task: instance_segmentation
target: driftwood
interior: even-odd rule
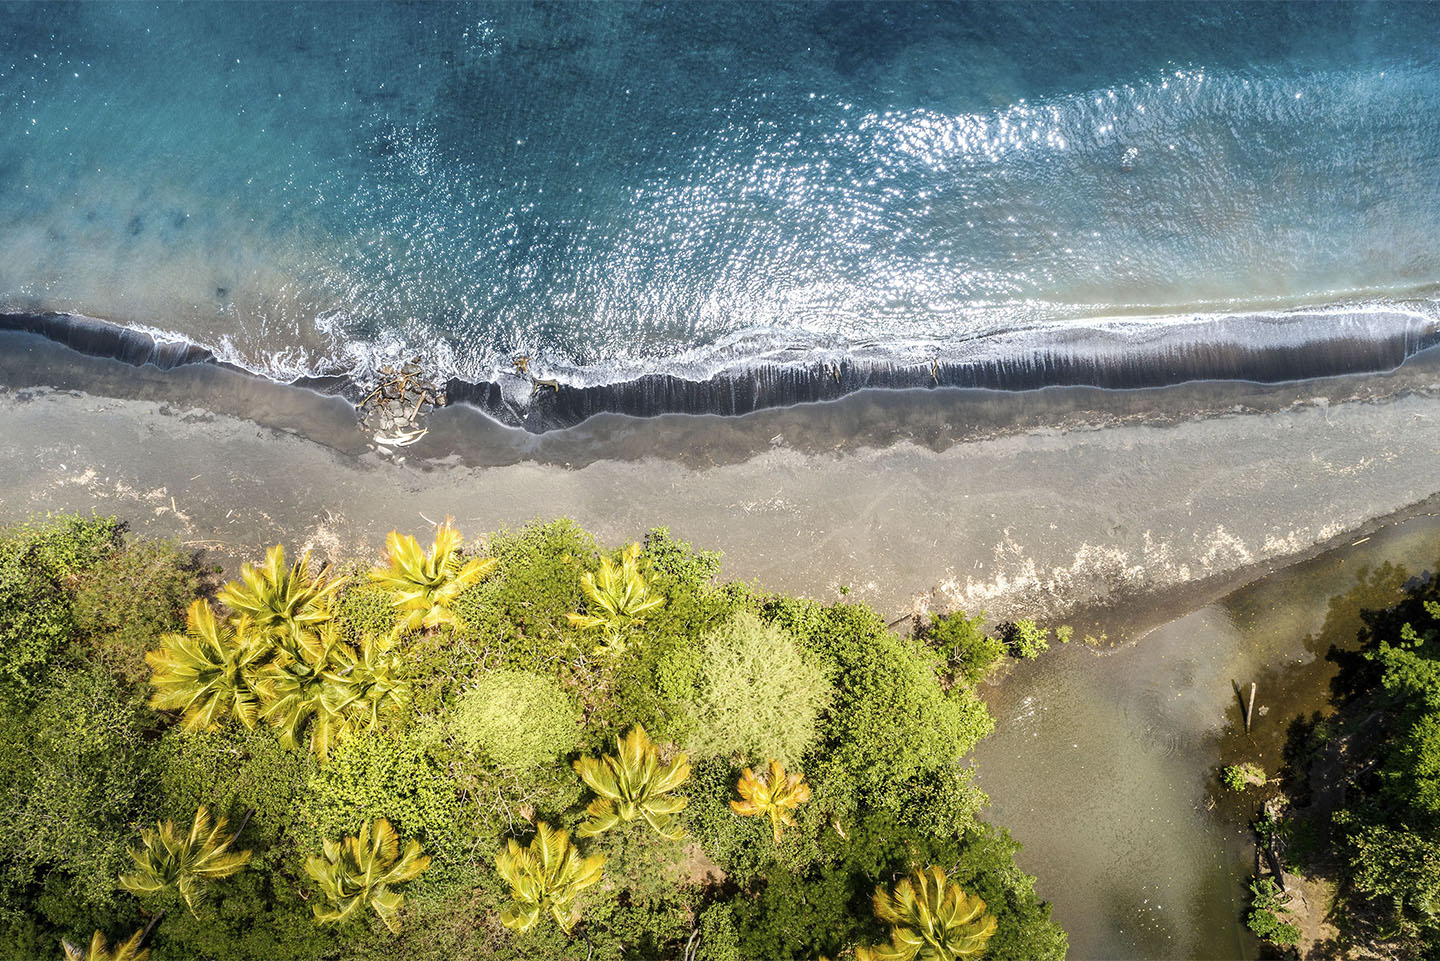
[[[381,379],[364,396],[358,405],[362,419],[373,432],[375,441],[383,447],[409,446],[419,440],[427,431],[421,424],[423,411],[446,405],[447,400],[443,391],[427,377],[417,357],[396,367],[386,366],[379,369]]]

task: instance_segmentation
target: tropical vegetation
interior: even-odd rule
[[[91,955],[166,959],[592,959],[684,957],[694,961],[844,957],[867,945],[904,945],[908,932],[945,929],[944,945],[982,947],[991,961],[1063,958],[1066,940],[1013,858],[1018,845],[979,816],[984,802],[967,753],[994,726],[973,685],[985,677],[976,658],[960,673],[952,653],[928,635],[899,636],[865,605],[819,603],[720,580],[718,559],[656,529],[616,556],[568,521],[539,524],[469,542],[444,524],[429,549],[394,535],[383,575],[367,561],[290,561],[279,547],[226,583],[176,545],[133,537],[111,518],[57,517],[0,532],[0,806],[0,959],[51,958],[88,943]],[[966,628],[967,651],[990,650],[979,624]],[[895,881],[906,877],[916,908]]]

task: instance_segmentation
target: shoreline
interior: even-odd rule
[[[414,529],[452,513],[467,531],[491,530],[566,514],[617,545],[658,526],[726,554],[726,576],[823,599],[839,599],[843,586],[893,619],[950,608],[1053,620],[1092,615],[1113,641],[1137,635],[1103,625],[1217,595],[1279,566],[1312,556],[1400,512],[1423,510],[1440,467],[1440,452],[1421,435],[1426,420],[1440,417],[1440,362],[1426,354],[1393,373],[1282,385],[1206,384],[1147,391],[864,392],[834,403],[794,407],[742,417],[596,418],[586,426],[539,436],[508,428],[471,434],[481,415],[447,408],[432,417],[432,437],[397,462],[370,450],[344,399],[196,364],[163,371],[86,358],[33,336],[8,334],[0,370],[0,410],[10,424],[0,476],[0,512],[7,521],[44,509],[91,509],[143,518],[145,529],[214,550],[218,562],[231,567],[274,542],[377,552],[400,498],[415,505]]]
[[[517,371],[468,381],[434,369],[451,404],[475,409],[498,424],[540,434],[573,427],[607,414],[644,418],[680,414],[732,417],[808,404],[834,402],[861,392],[958,390],[1013,392],[1071,388],[1134,390],[1221,382],[1269,385],[1395,371],[1412,358],[1440,344],[1440,325],[1433,300],[1340,304],[1265,312],[1163,317],[1105,318],[988,334],[944,346],[894,348],[893,353],[778,346],[737,362],[679,363],[678,372],[619,371],[602,383],[588,383],[586,372],[537,367],[549,377],[537,381]],[[212,366],[279,383],[264,374],[222,357],[216,349],[178,337],[67,312],[0,311],[0,332],[35,334],[85,355],[164,370],[193,365]],[[286,384],[357,400],[365,393],[367,372],[359,370],[301,377]],[[784,359],[793,350],[809,359]]]

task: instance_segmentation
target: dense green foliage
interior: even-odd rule
[[[439,568],[404,578],[425,588],[423,607],[360,575],[374,559],[362,559],[343,582],[276,554],[218,595],[212,645],[224,654],[263,629],[268,661],[254,676],[260,711],[249,728],[231,706],[185,726],[180,702],[157,696],[151,681],[180,685],[146,666],[145,653],[179,645],[187,605],[212,584],[174,547],[131,539],[112,521],[65,518],[0,534],[0,804],[11,828],[0,837],[0,959],[60,956],[60,939],[88,945],[97,929],[114,945],[157,920],[146,944],[155,959],[594,959],[691,957],[720,960],[833,957],[891,936],[871,907],[873,891],[932,864],[984,905],[994,924],[985,959],[1063,958],[1066,940],[1013,860],[1016,844],[977,818],[982,801],[965,756],[993,725],[974,688],[1000,645],[962,615],[932,637],[900,638],[870,608],[770,595],[739,584],[715,584],[719,562],[656,530],[618,561],[568,521],[493,535],[479,547],[453,547],[445,571],[492,559],[493,569],[452,592]],[[146,829],[174,820],[182,834],[201,807],[225,821],[247,863],[209,881],[193,915],[180,897],[135,896],[118,886]],[[776,759],[805,786],[775,816],[741,816],[741,774]],[[627,740],[643,729],[637,776],[620,785]],[[308,708],[296,724],[274,719],[285,689]],[[643,611],[623,598],[628,570],[644,580]],[[366,886],[363,860],[373,854],[388,882]],[[353,716],[357,722],[317,744],[318,728]],[[575,761],[616,762],[582,781]],[[602,799],[618,815],[598,833],[594,828]],[[594,597],[616,593],[614,618]]]
[[[1294,924],[1282,919],[1281,913],[1291,900],[1279,887],[1273,879],[1267,877],[1252,880],[1250,886],[1252,900],[1250,912],[1247,916],[1247,925],[1256,936],[1273,945],[1283,948],[1294,946],[1299,941],[1299,928]]]
[[[1429,576],[1406,583],[1402,600],[1388,609],[1360,611],[1361,626],[1357,649],[1331,648],[1330,657],[1341,665],[1335,682],[1337,714],[1298,728],[1289,750],[1295,766],[1286,774],[1287,791],[1300,806],[1284,822],[1266,825],[1266,831],[1302,840],[1290,854],[1309,872],[1332,878],[1340,891],[1335,916],[1342,940],[1391,957],[1440,957],[1440,582]],[[1363,578],[1358,589],[1385,587],[1397,594],[1404,574],[1387,565]]]

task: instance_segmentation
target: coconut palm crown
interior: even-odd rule
[[[248,621],[243,618],[233,627],[218,624],[208,603],[202,599],[193,602],[187,612],[187,633],[162,635],[160,648],[145,654],[153,672],[151,683],[155,690],[149,705],[161,709],[182,711],[184,725],[190,729],[212,729],[226,716],[233,715],[247,728],[253,728],[259,712],[259,696],[255,685],[260,668],[266,657],[265,644],[250,636]]]
[[[189,833],[182,834],[171,819],[159,823],[156,829],[142,829],[142,848],[128,851],[136,869],[119,877],[120,886],[137,895],[152,894],[171,888],[176,888],[193,914],[206,897],[209,883],[235,874],[249,863],[251,851],[230,851],[236,837],[226,833],[227,819],[219,816],[213,821],[206,807],[197,808]]]
[[[398,835],[388,821],[382,818],[361,826],[358,836],[347,837],[340,841],[323,840],[323,855],[308,857],[304,870],[318,885],[326,903],[311,905],[314,914],[321,923],[334,924],[353,918],[368,905],[392,933],[400,932],[399,912],[404,898],[393,886],[412,880],[428,868],[431,858],[423,854],[419,841],[410,840],[401,852]]]
[[[96,929],[86,948],[82,949],[66,940],[62,940],[61,944],[66,961],[145,961],[150,955],[150,949],[139,947],[145,931],[137,930],[128,940],[116,944],[113,950],[108,948],[105,937],[102,932]]]
[[[617,651],[625,647],[618,633],[624,628],[643,619],[644,615],[663,606],[667,600],[661,595],[653,593],[642,571],[640,559],[641,544],[633,543],[622,552],[619,566],[609,557],[601,557],[599,572],[587,572],[581,576],[581,586],[589,602],[590,613],[571,613],[567,615],[570,623],[584,630],[602,629],[607,636],[602,648]]]
[[[811,789],[799,773],[787,774],[781,761],[770,759],[768,774],[755,775],[750,767],[745,767],[736,788],[744,800],[730,802],[732,809],[742,816],[767,815],[771,821],[775,843],[781,843],[783,826],[798,826],[792,812],[811,797]]]
[[[579,910],[575,903],[580,891],[600,881],[605,858],[601,855],[582,857],[570,840],[567,831],[553,829],[543,821],[537,825],[537,834],[528,847],[522,847],[512,838],[496,859],[497,872],[511,887],[512,901],[501,910],[501,923],[516,932],[529,931],[547,911],[567,934],[579,919]]]
[[[445,523],[437,526],[433,545],[427,554],[414,537],[391,531],[387,538],[385,565],[370,571],[370,579],[391,591],[393,604],[399,616],[394,630],[396,636],[415,630],[446,625],[456,626],[458,622],[450,608],[456,597],[494,570],[498,563],[494,558],[464,560],[460,552],[463,539],[447,518]]]
[[[980,957],[998,926],[995,917],[987,913],[985,902],[977,896],[968,894],[955,882],[948,882],[944,870],[936,865],[927,870],[916,872],[896,884],[893,895],[880,886],[874,893],[873,902],[877,918],[891,925],[891,942],[885,945],[856,947],[856,961],[955,961],[959,959]]]
[[[283,638],[295,625],[307,630],[333,617],[328,602],[345,582],[345,578],[331,578],[328,567],[311,577],[308,552],[296,563],[287,566],[283,546],[277,545],[268,551],[263,565],[259,567],[246,563],[242,567],[240,580],[227,583],[217,595],[218,600],[240,615],[247,616],[258,631]]]
[[[660,764],[658,751],[642,725],[636,725],[625,738],[617,738],[617,754],[593,758],[580,758],[573,762],[574,769],[597,796],[586,808],[588,818],[577,830],[578,837],[593,837],[621,823],[642,818],[663,837],[674,840],[683,838],[683,830],[670,816],[686,807],[688,798],[668,795],[689,777],[690,767],[687,756],[681,753],[667,765]]]

